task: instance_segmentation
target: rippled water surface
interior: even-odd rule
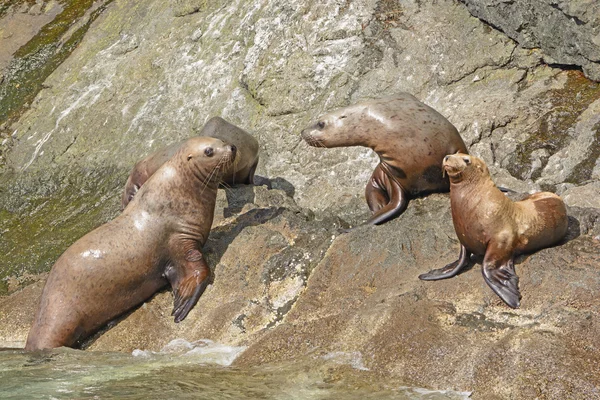
[[[26,353],[20,350],[0,350],[0,398],[8,399],[188,399],[385,399],[465,399],[469,394],[447,391],[428,391],[423,389],[394,386],[374,381],[367,372],[350,368],[352,373],[337,372],[327,375],[327,364],[317,367],[308,363],[293,363],[241,369],[227,366],[243,349],[216,345],[208,341],[199,346],[172,346],[169,350],[156,353],[135,350],[132,354],[116,353],[105,353],[64,349],[31,353]]]

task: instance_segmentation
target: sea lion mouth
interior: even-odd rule
[[[321,140],[318,139],[314,137],[311,133],[306,131],[306,130],[301,131],[301,135],[305,142],[309,145],[313,147],[320,147],[325,148],[325,147]]]
[[[459,177],[463,171],[463,169],[448,165],[444,165],[443,170],[443,176],[447,175],[451,178]]]
[[[446,174],[451,178],[456,178],[460,177],[460,176],[467,166],[467,165],[461,158],[452,156],[445,156],[442,167],[444,177]]]
[[[443,161],[442,166],[443,171],[450,177],[457,177],[471,164],[471,160],[469,156],[458,153],[456,154],[448,155],[444,157]]]

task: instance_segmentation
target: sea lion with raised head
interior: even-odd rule
[[[28,337],[25,349],[30,350],[76,345],[111,320],[143,302],[169,283],[173,289],[175,322],[181,322],[196,303],[209,282],[210,271],[201,251],[212,225],[218,183],[223,170],[229,167],[235,158],[236,148],[216,138],[197,137],[185,141],[174,156],[160,167],[143,186],[123,213],[79,239],[62,254],[52,268],[43,290],[40,304]]]
[[[423,280],[436,280],[449,278],[458,274],[468,263],[471,253],[483,256],[483,275],[486,282],[495,293],[508,305],[513,308],[519,308],[521,297],[518,286],[518,278],[514,269],[514,256],[523,253],[528,253],[557,244],[564,238],[567,232],[568,220],[565,204],[558,195],[548,192],[539,192],[528,196],[522,200],[514,202],[499,190],[492,181],[486,164],[479,158],[460,153],[446,156],[443,162],[443,167],[450,179],[451,212],[455,230],[461,244],[459,260],[419,276]]]
[[[206,122],[198,136],[213,137],[235,146],[238,150],[236,161],[223,173],[222,182],[227,185],[242,184],[253,184],[255,171],[259,161],[259,145],[257,140],[250,134],[220,117],[213,117]],[[175,154],[183,142],[177,142],[158,150],[139,161],[135,165],[127,180],[122,197],[122,209],[124,209],[140,188],[155,171]]]
[[[444,192],[449,190],[448,178],[442,176],[441,166],[444,156],[459,151],[466,153],[467,149],[456,128],[445,118],[435,110],[419,101],[413,95],[402,93],[392,97],[363,101],[356,104],[327,113],[302,131],[301,135],[308,144],[315,147],[334,147],[363,146],[371,148],[379,155],[380,161],[368,182],[365,191],[366,201],[373,214],[365,224],[379,224],[387,221],[403,213],[411,197],[432,192]]]

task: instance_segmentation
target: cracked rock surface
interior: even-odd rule
[[[572,0],[560,1],[552,0],[530,1],[476,0],[463,0],[472,14],[504,32],[523,47],[528,49],[539,48],[544,52],[544,61],[549,64],[563,64],[581,67],[588,78],[600,81],[600,4],[594,1],[584,0]]]
[[[75,51],[51,74],[29,108],[14,125],[14,140],[0,177],[0,345],[23,345],[46,273],[61,253],[80,236],[119,214],[119,198],[128,173],[137,160],[162,146],[196,134],[210,116],[219,115],[253,134],[262,145],[257,175],[268,178],[271,185],[220,190],[214,227],[205,249],[215,280],[183,323],[175,325],[170,316],[172,294],[164,291],[101,334],[88,348],[98,350],[159,349],[174,338],[205,339],[249,347],[237,362],[243,365],[337,353],[360,355],[361,367],[423,387],[474,391],[473,398],[597,398],[599,359],[600,211],[600,85],[577,71],[550,67],[545,47],[527,48],[470,14],[471,5],[448,0],[435,2],[379,0],[339,1],[150,1],[113,0],[96,19]],[[507,309],[485,284],[476,258],[472,269],[448,281],[420,282],[417,275],[455,260],[459,251],[451,220],[448,196],[442,193],[410,201],[405,215],[381,226],[360,228],[339,237],[338,230],[364,221],[369,213],[363,197],[364,186],[378,160],[368,148],[319,149],[307,146],[298,133],[321,113],[370,97],[410,92],[448,118],[458,129],[472,153],[485,159],[497,184],[521,192],[551,190],[561,194],[569,206],[570,236],[566,244],[519,258],[517,266],[523,298],[521,310]]]

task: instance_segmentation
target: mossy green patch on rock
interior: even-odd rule
[[[64,6],[63,11],[47,24],[28,42],[16,52],[0,83],[0,125],[4,124],[9,125],[23,113],[43,86],[45,80],[72,52],[78,45],[91,24],[112,0],[107,0],[99,7],[92,11],[87,20],[80,26],[75,26],[94,5],[94,0],[75,1],[71,0],[64,0],[60,3]],[[73,32],[69,32],[72,28],[76,28]],[[3,9],[0,5],[0,14]]]
[[[0,244],[0,252],[3,256],[3,263],[0,269],[0,281],[4,282],[7,277],[46,272],[65,249],[86,233],[117,215],[120,210],[118,203],[123,174],[115,172],[103,174],[80,171],[79,176],[66,179],[56,176],[43,181],[33,177],[27,177],[18,181],[9,183],[0,190],[0,230],[2,237]],[[5,294],[8,288],[5,283],[0,286],[0,295]]]
[[[600,84],[587,79],[580,71],[573,70],[567,72],[567,80],[563,88],[548,91],[540,100],[541,103],[551,103],[551,109],[539,117],[535,122],[537,129],[523,142],[517,145],[512,162],[508,163],[507,168],[512,175],[522,179],[536,179],[540,177],[543,168],[546,164],[550,155],[555,153],[566,145],[569,139],[568,131],[574,127],[579,117],[592,103],[600,98]],[[547,156],[542,157],[542,166],[532,171],[532,159],[531,154],[537,150],[543,150],[547,151]],[[581,183],[589,178],[589,174],[573,174],[570,183]]]
[[[2,18],[11,8],[15,9],[25,4],[30,5],[36,4],[34,0],[0,0],[0,18]]]

